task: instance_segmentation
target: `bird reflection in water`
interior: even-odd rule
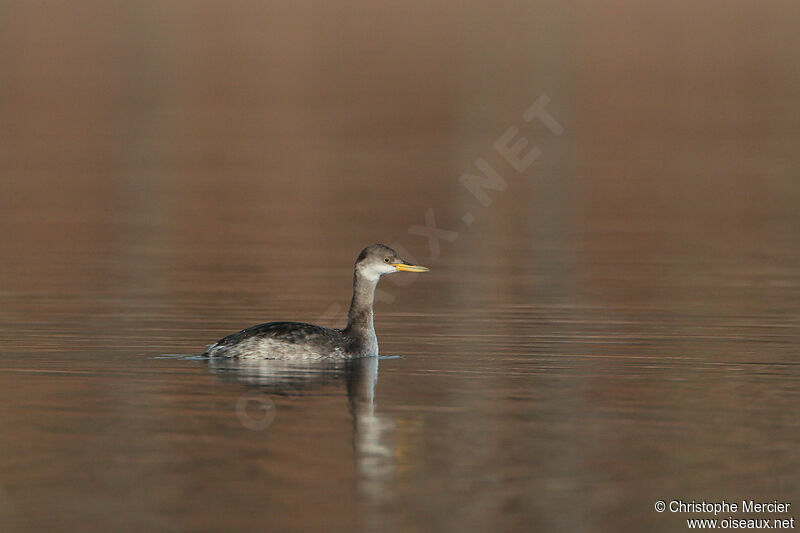
[[[210,371],[222,380],[247,385],[267,395],[297,395],[308,393],[318,387],[344,381],[346,386],[353,426],[353,445],[359,490],[369,498],[373,504],[383,503],[391,497],[390,484],[395,472],[394,422],[388,415],[376,415],[374,397],[378,375],[379,357],[367,357],[343,361],[325,360],[313,363],[300,363],[282,360],[243,358],[211,358],[206,361]]]

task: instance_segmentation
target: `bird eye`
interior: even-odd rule
[[[385,257],[384,260],[384,262],[388,263],[390,262],[390,258],[389,257]]]

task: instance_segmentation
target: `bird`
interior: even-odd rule
[[[250,327],[225,337],[207,348],[203,355],[210,358],[271,359],[294,361],[335,360],[346,360],[379,355],[378,342],[374,327],[373,312],[374,293],[381,276],[398,272],[426,273],[428,268],[407,262],[393,249],[383,244],[374,244],[363,249],[357,257],[354,268],[353,293],[346,326],[342,329],[330,328],[299,322],[271,322]]]

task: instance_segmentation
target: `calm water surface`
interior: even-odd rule
[[[388,5],[277,7],[242,1],[224,9],[213,3],[113,5],[96,1],[58,7],[44,19],[24,2],[5,2],[2,37],[0,199],[0,522],[1,531],[682,531],[684,516],[653,511],[655,500],[779,499],[800,508],[800,269],[800,172],[794,3],[736,8],[708,28],[713,11],[700,2],[679,8],[542,4],[535,10],[511,3],[501,10],[431,3],[421,14]],[[375,322],[384,358],[322,367],[214,364],[196,357],[209,343],[250,324],[291,319],[339,326],[350,297],[353,260],[371,242],[398,243],[432,272],[415,277],[390,276],[380,284]],[[516,123],[543,152],[531,170],[518,175],[491,149],[499,134]],[[502,172],[509,186],[484,207],[458,183],[481,156]],[[519,117],[542,93],[565,130],[560,137]],[[430,207],[440,228],[459,233],[435,249],[408,228],[422,224]]]
[[[368,529],[396,531],[501,529],[606,530],[675,528],[678,519],[654,514],[651,504],[659,498],[790,498],[798,492],[798,324],[785,313],[797,279],[756,265],[731,264],[689,281],[641,281],[642,271],[662,268],[659,258],[636,264],[619,260],[608,266],[614,291],[659,291],[659,297],[602,303],[586,296],[591,290],[556,294],[562,273],[537,274],[538,266],[524,261],[506,262],[501,273],[493,260],[471,263],[444,260],[427,276],[396,292],[396,302],[378,305],[377,325],[384,354],[402,356],[338,367],[226,366],[176,354],[199,353],[204,344],[242,325],[275,317],[314,319],[326,299],[343,298],[350,282],[346,266],[323,274],[316,265],[297,265],[290,276],[331,287],[330,294],[289,290],[290,304],[280,283],[222,283],[199,266],[200,256],[183,273],[196,276],[197,290],[110,289],[99,293],[63,288],[48,294],[12,291],[4,294],[2,359],[0,369],[3,522],[12,530],[243,530],[261,524],[277,530]]]

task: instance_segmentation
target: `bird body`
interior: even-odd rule
[[[341,330],[297,322],[271,322],[250,327],[222,339],[207,349],[206,355],[213,357],[284,359],[293,358],[303,359],[346,358],[356,356],[361,351],[347,348],[351,343]]]
[[[228,336],[208,347],[204,355],[211,357],[299,360],[350,359],[378,355],[378,343],[373,321],[374,291],[381,276],[399,271],[412,272],[425,272],[427,268],[410,264],[404,260],[393,250],[385,245],[376,244],[363,249],[355,263],[353,294],[346,327],[342,330],[297,322],[272,322],[250,327]]]

